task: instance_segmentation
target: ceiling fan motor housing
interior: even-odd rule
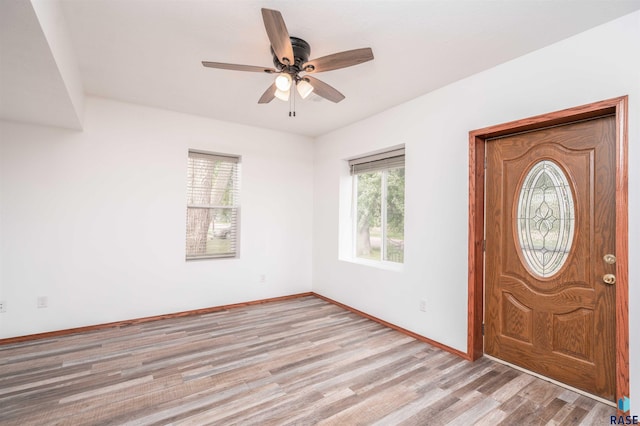
[[[281,63],[271,46],[271,54],[272,52],[274,66],[279,70],[295,75],[302,71],[302,65],[308,61],[310,56],[310,45],[305,40],[291,36],[290,39],[292,45],[294,56],[294,60],[292,64],[287,66],[288,65]]]

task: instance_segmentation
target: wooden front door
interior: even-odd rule
[[[615,118],[610,116],[486,141],[486,195],[485,308],[485,353],[609,400],[615,399],[615,283],[605,283],[615,278],[615,259],[609,255],[615,255]]]

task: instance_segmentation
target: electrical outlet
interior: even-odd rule
[[[7,302],[5,301],[0,301],[0,313],[6,313],[7,311]]]
[[[260,277],[260,283],[266,283],[266,276],[265,274],[261,274]]]
[[[45,296],[39,296],[37,299],[37,308],[47,308],[48,306],[48,298]]]
[[[419,303],[419,310],[423,312],[426,312],[427,308],[427,301],[425,299],[421,299]]]

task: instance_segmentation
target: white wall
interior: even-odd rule
[[[453,84],[377,115],[319,138],[315,145],[314,234],[313,288],[316,292],[465,352],[467,343],[468,131],[480,128],[623,95],[629,95],[629,164],[630,268],[631,394],[640,397],[640,336],[635,325],[640,324],[640,221],[640,54],[640,13],[635,13]],[[340,232],[339,217],[348,220],[350,193],[344,183],[349,181],[345,159],[401,143],[406,145],[405,265],[402,271],[383,270],[339,260]],[[419,312],[419,299],[427,299],[427,313]]]
[[[83,100],[82,83],[79,78],[77,66],[58,0],[39,0],[35,2],[15,0],[17,1],[0,1],[0,73],[0,118],[8,120],[42,124],[73,129],[82,129]]]
[[[313,149],[309,138],[96,98],[87,98],[83,132],[5,122],[0,122],[0,300],[7,300],[8,312],[0,315],[0,338],[9,337],[306,292],[311,290],[311,265]],[[189,148],[242,156],[241,187],[241,258],[185,262],[186,194],[187,153]],[[36,309],[37,296],[48,296],[49,308]],[[266,283],[259,283],[261,274],[266,275]]]
[[[68,94],[69,101],[72,105],[78,120],[81,129],[83,121],[84,99],[84,92],[77,61],[76,59],[60,2],[56,0],[32,0],[32,5],[46,39],[52,55],[55,61],[59,73]]]
[[[630,95],[629,160],[631,379],[632,395],[640,396],[640,336],[633,324],[640,324],[640,204],[640,55],[640,13],[633,14],[461,81],[318,139],[314,145],[308,138],[95,98],[87,99],[82,132],[4,122],[0,122],[0,300],[8,301],[8,312],[0,315],[0,338],[61,329],[310,291],[315,291],[460,350],[466,351],[467,293],[468,135],[470,130],[626,94]],[[406,250],[403,270],[382,270],[339,260],[339,215],[349,213],[346,158],[400,144],[406,145]],[[242,155],[242,212],[241,257],[237,259],[184,262],[186,157],[188,148]],[[37,296],[48,296],[50,307],[36,310]],[[418,300],[426,298],[428,313],[418,311]],[[267,283],[259,283],[260,274],[266,274]]]

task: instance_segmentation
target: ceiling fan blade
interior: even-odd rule
[[[317,72],[321,72],[333,70],[352,66],[369,61],[374,59],[373,53],[371,48],[361,48],[337,53],[311,60],[302,65],[302,69],[308,73]]]
[[[346,97],[344,95],[331,86],[313,77],[307,75],[302,78],[310,83],[314,89],[314,93],[322,97],[335,103],[338,103]]]
[[[277,89],[277,88],[274,82],[263,94],[259,100],[258,103],[260,104],[264,104],[268,103],[274,99],[275,97],[275,93]]]
[[[223,63],[216,62],[202,61],[202,65],[206,67],[222,69],[241,71],[258,72],[273,73],[277,71],[273,68],[254,66]]]
[[[294,63],[294,57],[293,48],[291,43],[289,34],[284,21],[280,12],[276,10],[262,8],[261,10],[266,31],[272,47],[278,58],[282,63],[286,65]]]

